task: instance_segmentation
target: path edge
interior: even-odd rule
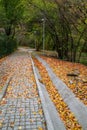
[[[33,70],[35,77],[36,82],[39,92],[40,98],[41,96],[42,105],[44,113],[45,118],[46,120],[47,130],[54,130],[54,127],[50,118],[50,116],[47,109],[46,110],[46,106],[43,94],[40,88],[40,84],[37,77],[36,71],[34,66],[34,62],[33,62],[32,58],[31,58]],[[45,107],[44,108],[44,106],[45,106]]]
[[[1,101],[5,94],[8,86],[12,78],[11,76],[6,82],[1,92],[0,93],[0,101]]]

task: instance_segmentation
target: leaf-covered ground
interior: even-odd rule
[[[31,59],[28,52],[25,49],[25,52],[21,50],[21,52],[18,51],[11,55],[6,58],[6,60],[4,60],[2,65],[3,69],[11,75],[12,75],[12,78],[9,84],[5,95],[3,99],[1,100],[0,105],[0,129],[8,129],[8,130],[12,129],[25,130],[29,128],[34,129],[34,128],[38,130],[46,130],[46,125],[45,121],[42,107],[41,102],[38,91],[34,75],[32,67]],[[4,73],[3,73],[4,75],[6,74]],[[5,63],[5,67],[4,65]]]
[[[0,59],[0,92],[1,92],[3,87],[6,82],[7,78],[8,79],[10,72],[10,65],[7,61],[7,57]]]
[[[77,63],[73,63],[69,62],[56,59],[52,58],[46,57],[41,56],[41,58],[43,58],[51,67],[56,75],[69,87],[82,102],[86,105],[87,105],[87,66],[85,66],[81,64]],[[74,73],[78,75],[79,76],[74,77],[76,76],[67,76],[67,74],[71,74]]]
[[[17,59],[11,61],[15,64],[14,65],[16,64],[16,66],[14,74],[12,80],[11,80],[9,85],[7,89],[7,92],[5,98],[31,98],[36,96],[37,97],[38,95],[37,88],[33,72],[32,73],[33,69],[32,71],[32,65],[30,60],[27,54],[25,52],[25,55],[22,55],[22,56],[18,54],[19,56],[14,57]],[[30,85],[31,85],[33,86],[29,88]],[[18,88],[18,86],[21,86],[19,89]],[[13,62],[16,60],[16,63]],[[17,88],[18,90],[17,92],[16,93]],[[25,84],[26,82],[26,86]],[[30,94],[29,92],[30,90]]]
[[[38,60],[34,58],[34,62],[35,64],[38,68],[42,78],[43,79],[39,81],[43,83],[44,83],[49,94],[51,99],[54,103],[56,107],[56,108],[58,111],[62,120],[63,120],[67,130],[80,130],[82,129],[74,115],[70,110],[66,104],[63,100],[62,98],[55,87],[50,79],[48,74],[45,68]]]
[[[15,76],[14,78],[15,72],[17,76],[20,77],[19,80],[25,76],[26,78],[28,77],[28,73],[32,73],[32,69],[28,68],[27,70],[26,66],[29,66],[29,62],[28,60],[27,62],[28,56],[26,60],[25,57],[21,57],[21,59],[19,58],[14,54],[14,55],[12,55],[2,59],[0,59],[0,91],[2,91],[2,89],[7,79],[12,75],[13,75],[13,85],[11,81],[8,87],[7,92],[5,97],[2,101],[0,105],[6,104],[7,103],[6,100],[8,98],[23,98],[21,97],[28,98],[33,98],[31,97],[35,95],[36,97],[38,96],[36,84],[34,86],[33,84],[33,89],[28,91],[27,85],[26,88],[24,84],[23,85],[24,79],[19,84],[16,79],[17,77]],[[79,64],[74,64],[69,62],[63,61],[57,59],[45,57],[42,57],[51,67],[57,76],[64,81],[67,85],[76,95],[78,97],[87,105],[87,78],[86,80],[87,74],[87,67],[83,65]],[[48,92],[49,92],[51,100],[53,101],[59,113],[62,120],[63,120],[67,130],[82,130],[82,129],[74,115],[70,110],[63,100],[50,79],[46,70],[44,66],[39,62],[35,59],[34,60],[35,63],[39,69],[42,79],[40,82],[43,82],[46,86]],[[21,86],[22,86],[23,91],[22,94],[19,90],[16,94],[12,86],[17,86],[17,84]],[[77,74],[78,72],[78,76],[75,77],[69,76],[66,75],[75,71]],[[29,77],[29,82],[32,81],[35,83],[34,75],[31,74],[30,79]],[[22,66],[25,68],[26,72],[25,71],[21,73],[21,70]],[[23,55],[24,52],[23,52],[19,54],[19,57],[22,55]],[[32,91],[32,94],[30,95],[29,96],[29,91]],[[42,113],[42,111],[39,112]],[[17,53],[16,54],[17,56]],[[15,89],[16,91],[16,88]],[[36,113],[35,114],[36,116]]]
[[[10,76],[11,77],[14,73],[14,72],[16,69],[18,65],[18,61],[17,63],[18,59],[19,58],[12,56],[14,55],[16,54],[14,54],[9,56],[8,56],[4,58],[0,59],[0,92],[2,92],[2,90],[7,80],[7,78],[8,80]],[[15,59],[14,61],[13,63],[13,59]]]

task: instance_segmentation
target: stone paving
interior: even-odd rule
[[[33,71],[32,68],[31,60],[28,53],[26,52],[25,51],[22,55],[21,51],[16,54],[13,54],[13,60],[11,58],[11,62],[14,62],[16,59],[15,64],[16,69],[14,73],[14,77],[12,78],[8,87],[7,90],[5,97],[2,100],[0,106],[0,130],[39,130],[41,129],[46,130],[46,123],[45,118],[43,112],[42,106],[38,92],[34,77]],[[16,62],[17,62],[17,66],[16,63]]]
[[[11,99],[7,101],[7,105],[4,106],[0,108],[3,111],[1,117],[0,115],[0,120],[4,121],[2,123],[2,125],[0,129],[5,130],[16,130],[20,129],[24,130],[22,129],[27,130],[36,130],[40,128],[46,129],[45,127],[45,123],[44,125],[45,121],[42,113],[41,115],[39,112],[41,108],[41,105],[38,105],[38,99],[36,98],[32,99],[28,100],[30,99],[25,100],[27,99],[21,99],[11,100]]]

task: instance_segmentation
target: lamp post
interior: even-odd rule
[[[45,19],[44,18],[42,19],[43,25],[43,53],[44,55],[45,43]]]
[[[36,31],[34,31],[35,39],[35,50],[36,48]]]

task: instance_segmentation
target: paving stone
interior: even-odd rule
[[[19,126],[15,126],[14,129],[14,130],[18,130]]]
[[[16,122],[15,123],[15,124],[17,127],[20,123],[20,121]]]
[[[7,128],[8,124],[7,126],[7,122],[6,124],[3,124],[3,128]]]
[[[7,128],[2,128],[2,130],[7,130]]]
[[[13,128],[9,127],[8,126],[8,130],[13,130]]]
[[[9,120],[5,118],[4,120],[4,124],[6,124],[10,121]],[[12,121],[14,121],[13,119]]]
[[[17,128],[15,127],[14,127],[14,130],[18,130],[18,126]]]

